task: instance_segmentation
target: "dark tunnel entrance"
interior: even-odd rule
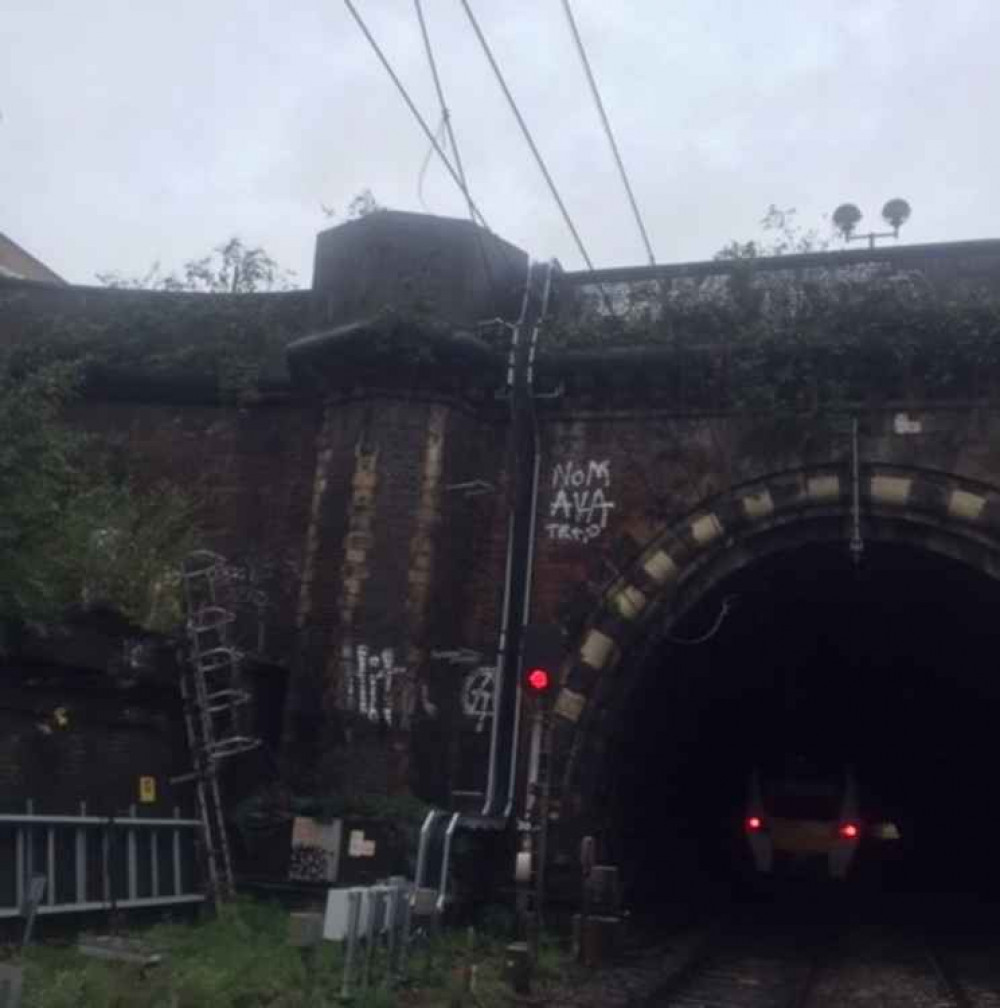
[[[798,547],[761,559],[718,583],[671,631],[669,639],[646,649],[636,686],[622,710],[605,775],[610,847],[623,866],[626,887],[633,905],[693,896],[698,891],[724,894],[761,881],[752,871],[745,822],[749,779],[754,766],[780,766],[793,756],[827,768],[852,767],[861,791],[865,823],[892,821],[901,835],[895,842],[874,844],[870,828],[859,846],[855,869],[844,884],[883,891],[988,894],[1000,889],[997,849],[1000,684],[995,655],[1000,629],[1000,583],[969,566],[908,545],[869,543],[857,568],[842,542]],[[735,604],[713,634],[724,599],[736,597]]]

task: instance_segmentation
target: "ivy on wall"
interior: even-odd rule
[[[814,408],[867,399],[996,397],[1000,367],[1000,279],[931,281],[923,272],[867,263],[850,269],[826,267],[761,269],[750,259],[713,274],[595,287],[576,287],[545,334],[544,345],[555,360],[567,350],[611,358],[625,347],[660,361],[663,374],[682,373],[685,384],[697,387],[706,403],[765,410]]]
[[[254,401],[268,385],[287,381],[284,353],[287,344],[308,330],[311,307],[310,292],[228,295],[88,288],[53,289],[26,284],[0,283],[0,336],[12,354],[33,357],[42,351],[48,360],[72,361],[81,365],[86,382],[103,390],[120,390],[149,383],[212,394],[227,402],[243,404]]]
[[[139,490],[111,474],[98,444],[62,423],[62,411],[81,386],[81,368],[65,361],[46,361],[8,353],[0,356],[0,428],[5,432],[0,447],[0,625],[57,622],[71,606],[109,606],[147,629],[171,629],[179,620],[179,584],[174,573],[195,539],[194,506],[176,487],[165,485]]]

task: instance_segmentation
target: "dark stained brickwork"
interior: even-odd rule
[[[487,277],[467,262],[460,272],[471,288],[451,292],[441,278],[458,260],[454,248],[437,251],[426,271],[456,333],[431,327],[423,317],[388,327],[348,316],[374,312],[397,296],[419,310],[414,284],[399,275],[380,283],[330,275],[350,268],[352,259],[344,231],[317,260],[323,296],[246,301],[247,317],[271,319],[274,337],[261,345],[280,362],[265,396],[238,405],[221,394],[214,371],[126,388],[94,385],[70,413],[72,422],[98,436],[120,468],[144,487],[169,479],[196,498],[206,546],[219,551],[263,592],[263,610],[241,613],[241,639],[289,674],[281,762],[302,793],[414,790],[443,804],[482,781],[485,736],[462,710],[462,689],[478,666],[493,665],[503,592],[511,483],[503,340],[476,336],[475,317],[493,303]],[[871,517],[898,516],[991,539],[1000,509],[1000,416],[994,396],[926,398],[921,375],[909,375],[882,397],[872,391],[850,411],[808,408],[795,413],[734,407],[726,371],[729,350],[708,339],[699,349],[704,369],[689,369],[684,346],[573,345],[556,326],[543,328],[539,376],[540,477],[533,617],[563,623],[571,641],[555,760],[565,768],[601,735],[586,733],[613,704],[620,660],[641,613],[675,604],[674,572],[695,571],[706,556],[736,556],[737,535],[772,513],[799,525],[811,516],[843,519],[851,420],[856,415]],[[9,285],[0,291],[0,338],[42,331],[40,317],[90,323],[129,316],[153,302],[72,288],[59,293]],[[997,247],[876,253],[877,271],[926,269],[934,287],[1000,284]],[[652,281],[679,285],[735,275],[733,265],[702,264],[657,272]],[[862,269],[864,254],[783,263],[791,276]],[[351,224],[352,234],[365,234],[364,270],[377,270],[386,217],[375,225]],[[570,277],[556,302],[569,314],[587,278]],[[392,260],[412,262],[418,251],[410,221]],[[138,346],[129,344],[133,367],[149,367]],[[191,303],[159,298],[156,305],[187,310]],[[300,369],[284,367],[286,346]],[[481,481],[480,494],[459,487]],[[509,290],[497,302],[509,312]]]
[[[292,402],[242,410],[223,406],[181,406],[166,404],[109,403],[88,399],[73,406],[69,418],[76,426],[95,435],[111,454],[114,465],[142,486],[153,487],[163,480],[183,488],[196,506],[198,525],[204,532],[206,546],[219,552],[264,594],[263,608],[249,607],[242,625],[244,645],[256,651],[262,643],[265,654],[286,659],[295,645],[294,611],[301,574],[309,491],[320,414],[316,404]]]
[[[83,801],[94,814],[123,813],[139,800],[139,775],[154,776],[157,786],[157,803],[147,807],[168,815],[175,805],[189,810],[192,796],[190,787],[171,787],[169,777],[189,770],[177,703],[168,691],[138,696],[125,690],[112,691],[65,680],[25,685],[9,670],[5,670],[5,684],[0,690],[0,792],[5,811],[23,810],[25,800],[32,799],[38,812],[74,814]]]

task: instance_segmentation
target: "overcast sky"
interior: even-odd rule
[[[320,204],[344,211],[354,194],[368,187],[386,207],[419,211],[418,175],[429,146],[340,0],[0,0],[0,229],[72,282],[93,282],[95,271],[143,272],[155,259],[172,269],[235,234],[264,248],[309,284],[314,235],[328,225]],[[574,0],[574,9],[659,262],[708,258],[728,240],[753,238],[768,203],[797,208],[802,224],[822,226],[838,202],[855,201],[873,226],[886,199],[901,195],[914,207],[902,238],[909,243],[1000,236],[1000,0]],[[472,0],[474,8],[596,265],[641,264],[645,259],[558,0]],[[568,270],[583,266],[457,0],[423,0],[472,193],[493,230],[541,259],[557,256]],[[356,0],[426,117],[437,120],[433,89],[411,0]],[[465,206],[442,168],[431,165],[422,190],[428,212],[461,216]]]

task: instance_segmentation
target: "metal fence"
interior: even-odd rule
[[[41,876],[47,881],[38,911],[39,915],[189,904],[204,901],[197,865],[196,844],[202,823],[196,819],[182,818],[177,808],[169,818],[139,817],[134,806],[123,816],[90,815],[82,804],[77,815],[36,814],[29,800],[23,813],[0,814],[0,919],[22,916],[31,878]]]

